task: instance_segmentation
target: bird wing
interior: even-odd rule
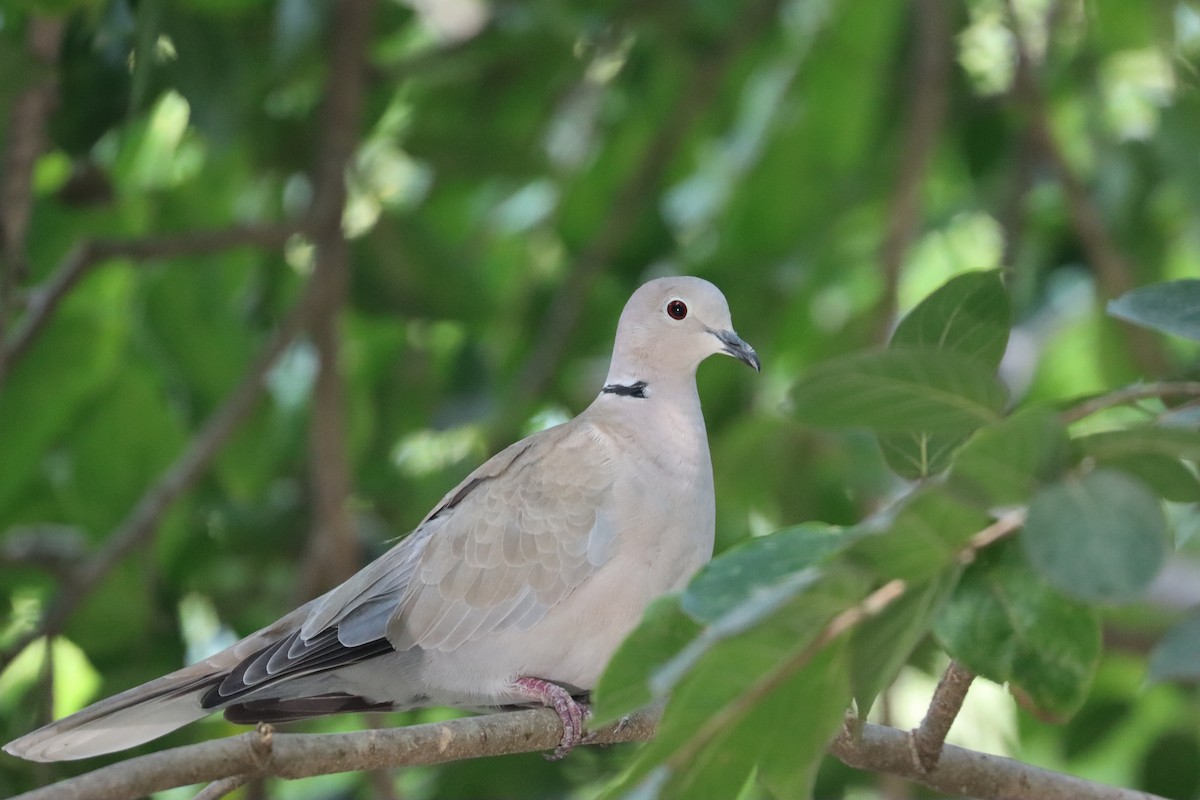
[[[604,436],[592,425],[577,420],[517,443],[498,469],[481,469],[450,494],[421,527],[430,530],[399,604],[387,623],[387,637],[398,651],[413,647],[449,651],[478,636],[514,627],[526,631],[611,557],[616,527],[610,508],[613,489],[613,467]]]

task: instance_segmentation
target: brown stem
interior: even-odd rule
[[[301,231],[300,225],[287,224],[229,228],[223,230],[195,232],[130,240],[87,240],[75,245],[54,271],[41,285],[30,292],[25,314],[6,341],[0,346],[0,384],[15,361],[26,353],[65,297],[89,272],[110,258],[126,258],[139,261],[212,254],[239,247],[279,248],[283,246],[289,237]]]
[[[1087,400],[1062,412],[1061,417],[1064,422],[1069,424],[1083,419],[1101,411],[1145,399],[1181,396],[1200,397],[1200,382],[1158,382],[1125,387]]]
[[[311,213],[316,257],[314,280],[319,284],[322,305],[310,331],[318,359],[310,432],[311,469],[315,516],[298,590],[306,597],[316,595],[349,577],[359,567],[359,549],[348,507],[351,485],[346,439],[344,378],[340,367],[341,317],[346,302],[351,264],[350,247],[342,232],[342,217],[347,195],[345,174],[356,150],[367,72],[367,53],[375,0],[343,0],[335,7],[329,74],[321,118],[321,144],[315,171],[315,198]]]
[[[927,772],[935,769],[944,749],[946,737],[964,702],[970,686],[975,676],[956,661],[951,661],[938,683],[925,716],[917,729],[912,732],[913,753],[920,768]]]

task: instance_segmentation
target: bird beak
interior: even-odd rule
[[[761,371],[761,362],[755,350],[732,330],[708,330],[724,345],[723,352],[747,364],[759,372]]]

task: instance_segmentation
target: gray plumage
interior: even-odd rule
[[[592,689],[609,658],[655,596],[680,588],[712,554],[715,513],[711,462],[695,381],[696,367],[710,355],[723,352],[759,369],[757,354],[733,332],[726,300],[717,288],[701,279],[684,277],[653,280],[635,291],[620,317],[607,383],[595,401],[574,420],[532,435],[495,455],[449,492],[411,534],[343,584],[210,658],[102,701],[7,744],[5,751],[38,761],[82,758],[135,746],[221,709],[235,722],[281,721],[343,711],[443,706],[474,708],[540,704],[555,708],[565,727],[559,755],[569,751],[581,734],[582,710],[574,698]]]

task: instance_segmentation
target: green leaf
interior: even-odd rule
[[[914,346],[937,350],[951,349],[994,371],[998,366],[1005,351],[1012,323],[1012,304],[998,271],[967,273],[954,277],[916,306],[898,325],[891,339],[891,347]],[[921,479],[943,471],[965,438],[962,434],[951,435],[923,432],[880,436],[880,447],[890,468],[902,477],[912,480]]]
[[[1194,614],[1169,630],[1151,654],[1148,671],[1148,679],[1156,682],[1177,680],[1192,681],[1200,680],[1200,614]]]
[[[1005,402],[1005,391],[989,371],[974,361],[955,352],[905,348],[849,356],[822,363],[811,370],[799,381],[794,391],[794,413],[801,422],[818,427],[861,427],[884,433],[931,433],[962,434],[999,420],[999,410]]]
[[[934,349],[952,349],[978,362],[991,370],[998,368],[1006,348],[1013,316],[1012,304],[999,270],[963,273],[952,278],[913,308],[898,325],[891,338],[891,345],[914,345]]]
[[[623,779],[606,792],[605,797],[677,797],[722,799],[736,796],[757,766],[768,785],[778,790],[797,789],[781,796],[803,796],[829,739],[836,733],[849,700],[848,671],[844,638],[810,654],[807,649],[833,612],[823,599],[814,604],[802,604],[796,607],[798,625],[768,625],[723,643],[704,658],[671,695],[658,732]]]
[[[888,466],[899,476],[908,480],[920,480],[942,472],[950,463],[955,453],[968,436],[960,434],[910,433],[879,435],[880,449]]]
[[[1200,279],[1185,279],[1143,286],[1126,293],[1108,304],[1108,314],[1141,326],[1195,340],[1200,340]]]
[[[819,565],[848,543],[848,538],[842,529],[818,523],[805,523],[764,536],[751,539],[723,553],[703,568],[690,583],[683,595],[682,608],[697,621],[711,622],[757,593],[807,568]]]
[[[940,489],[929,488],[912,495],[892,519],[876,528],[863,529],[848,550],[850,559],[869,568],[880,583],[897,578],[916,583],[930,580],[957,559],[959,552],[971,536],[992,522],[987,515]]]
[[[1167,522],[1159,501],[1139,482],[1115,471],[1097,470],[1079,479],[1071,479],[1042,490],[1034,496],[1020,540],[1027,558],[1052,585],[1071,596],[1092,602],[1111,603],[1129,602],[1139,597],[1161,567],[1167,548]]]
[[[1138,479],[1162,498],[1174,502],[1189,503],[1200,502],[1200,482],[1192,471],[1180,461],[1166,456],[1147,453],[1097,459],[1098,464],[1106,468],[1120,471]]]
[[[1060,719],[1074,713],[1083,704],[1100,659],[1101,645],[1100,621],[1096,610],[1061,595],[1036,575],[1022,559],[1015,544],[1004,542],[984,552],[966,571],[933,629],[945,651],[973,672],[1000,683],[1009,682],[1041,711]]]
[[[1036,486],[1057,475],[1067,464],[1070,449],[1065,428],[1055,412],[1040,406],[1021,411],[997,424],[980,429],[956,455],[949,476],[949,484],[954,493],[983,507],[1026,503]]]
[[[1096,459],[1116,458],[1131,455],[1153,454],[1191,461],[1200,462],[1200,431],[1175,427],[1140,427],[1120,430],[1108,431],[1080,437],[1074,441],[1086,455]]]
[[[879,693],[892,683],[901,667],[906,663],[913,650],[929,631],[931,624],[958,581],[960,568],[954,567],[945,570],[924,585],[910,588],[906,593],[876,616],[868,619],[853,631],[851,638],[851,679],[858,718],[865,718]]]
[[[649,704],[655,699],[649,685],[650,679],[655,671],[673,658],[700,633],[701,627],[680,609],[680,596],[673,594],[657,599],[647,609],[640,624],[625,640],[612,657],[593,693],[592,725],[604,725]]]

